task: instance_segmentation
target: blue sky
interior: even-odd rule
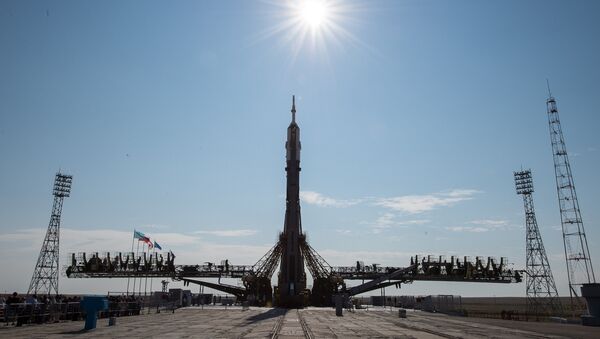
[[[75,251],[128,250],[134,226],[177,253],[180,264],[230,258],[235,264],[253,264],[272,245],[283,226],[285,182],[284,145],[292,93],[297,96],[298,122],[302,131],[302,224],[313,246],[333,265],[351,265],[357,260],[400,266],[408,264],[410,254],[505,256],[519,268],[524,267],[524,218],[521,198],[515,194],[512,172],[522,167],[533,169],[537,217],[561,295],[568,294],[545,103],[547,77],[558,103],[593,262],[598,272],[599,211],[595,206],[599,192],[600,144],[597,137],[600,45],[600,4],[593,1],[357,1],[332,2],[338,10],[334,23],[343,29],[316,41],[292,35],[296,26],[274,33],[291,15],[286,7],[267,1],[89,2],[1,1],[0,6],[0,235],[1,272],[0,290],[22,291],[30,278],[50,214],[52,176],[60,168],[74,175],[73,194],[64,204],[62,254]],[[502,286],[464,284],[415,283],[387,294],[524,295],[525,284]],[[102,292],[124,288],[123,281],[78,281],[61,279],[63,292]]]

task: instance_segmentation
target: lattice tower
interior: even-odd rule
[[[60,224],[63,202],[64,198],[70,196],[72,180],[72,176],[63,174],[59,172],[55,177],[53,192],[54,200],[49,224],[34,271],[28,291],[28,294],[48,295],[53,294],[58,294],[59,255]]]
[[[526,230],[526,284],[527,306],[527,313],[537,317],[541,316],[560,315],[563,313],[562,307],[546,253],[538,226],[536,218],[532,194],[534,191],[531,172],[530,170],[519,171],[514,173],[517,194],[522,195],[524,203]]]
[[[577,305],[584,307],[573,299],[578,296],[578,287],[585,283],[594,283],[595,279],[586,236],[582,220],[571,169],[560,122],[556,101],[549,91],[549,97],[547,101],[547,110],[555,173],[556,183],[563,235],[563,239],[572,309]]]

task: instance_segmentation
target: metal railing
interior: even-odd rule
[[[48,303],[15,303],[4,305],[0,305],[0,319],[6,326],[10,325],[21,326],[27,324],[35,324],[54,323],[64,321],[76,321],[85,319],[85,313],[80,307],[80,302],[74,302]],[[160,313],[161,310],[174,311],[177,307],[176,303],[168,301],[160,302],[145,301],[141,300],[135,301],[113,301],[109,300],[109,305],[108,310],[99,312],[98,317],[102,318],[131,316],[143,314]]]

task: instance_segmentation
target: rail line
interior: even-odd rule
[[[311,330],[303,316],[301,314],[299,310],[296,310],[298,318],[299,321],[303,332],[306,339],[312,339],[315,337],[314,336]]]
[[[287,312],[279,316],[272,329],[270,338],[273,339],[274,339],[278,338],[282,327],[285,316],[287,313]]]

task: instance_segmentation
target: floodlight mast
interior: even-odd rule
[[[58,294],[59,292],[58,278],[59,266],[59,255],[60,223],[64,198],[70,196],[72,181],[72,176],[63,174],[59,172],[55,176],[53,191],[54,198],[50,221],[48,227],[37,261],[27,294],[45,295]]]
[[[525,214],[526,232],[526,284],[527,306],[527,315],[534,315],[536,318],[550,316],[563,315],[562,307],[546,253],[538,226],[534,207],[532,194],[534,190],[531,170],[521,170],[514,173],[515,182],[517,194],[523,196]]]

